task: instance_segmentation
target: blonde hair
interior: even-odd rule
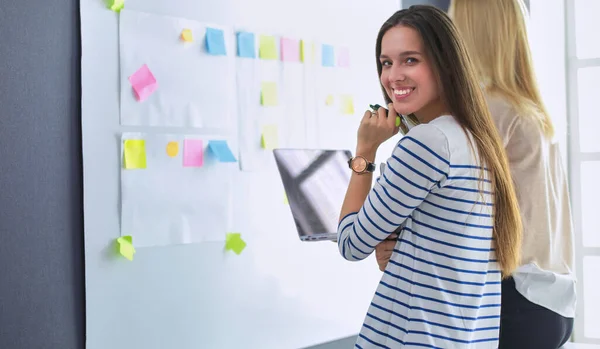
[[[546,136],[551,139],[554,135],[554,129],[552,121],[543,103],[536,80],[528,40],[525,19],[526,8],[522,0],[452,0],[449,11],[450,16],[458,29],[470,53],[480,80],[485,86],[488,93],[499,95],[512,104],[520,115],[535,118]]]
[[[398,11],[383,24],[377,37],[375,57],[379,76],[382,72],[382,64],[380,60],[382,40],[385,33],[390,29],[397,26],[407,26],[416,30],[422,38],[426,54],[438,78],[443,98],[446,102],[452,114],[460,124],[462,128],[472,134],[478,151],[480,163],[489,170],[494,194],[494,224],[493,233],[496,257],[504,277],[509,277],[519,264],[522,235],[522,223],[516,195],[509,169],[505,150],[492,119],[483,92],[477,82],[477,76],[469,54],[456,28],[448,16],[440,10],[432,6],[414,5],[407,9]],[[392,102],[382,86],[382,92],[387,103]],[[482,168],[480,177],[484,177]]]

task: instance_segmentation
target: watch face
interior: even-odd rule
[[[360,157],[357,157],[352,160],[352,169],[356,172],[363,172],[366,170],[367,166],[367,162],[364,158]]]

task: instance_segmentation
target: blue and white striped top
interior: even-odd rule
[[[498,348],[501,290],[501,276],[492,247],[493,199],[489,177],[481,179],[481,168],[467,135],[452,116],[442,116],[428,123],[414,127],[398,143],[382,174],[377,180],[360,211],[348,215],[341,220],[338,229],[338,245],[343,258],[352,261],[362,260],[372,253],[377,244],[399,228],[401,232],[390,260],[379,284],[363,324],[355,348],[396,348],[413,347],[436,348]]]

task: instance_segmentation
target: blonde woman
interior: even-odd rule
[[[486,93],[491,114],[506,149],[511,173],[515,185],[523,223],[523,241],[520,265],[511,277],[502,280],[502,298],[500,348],[552,349],[561,347],[571,335],[576,302],[575,281],[573,273],[573,234],[567,181],[558,146],[553,139],[554,128],[540,96],[533,70],[526,31],[523,2],[517,0],[453,0],[449,12],[465,42]],[[385,268],[393,247],[393,242],[384,242],[377,247],[376,253],[380,269]]]

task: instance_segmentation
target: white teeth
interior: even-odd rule
[[[413,89],[409,89],[395,90],[394,88],[393,93],[396,95],[404,95],[409,94],[412,90]]]

